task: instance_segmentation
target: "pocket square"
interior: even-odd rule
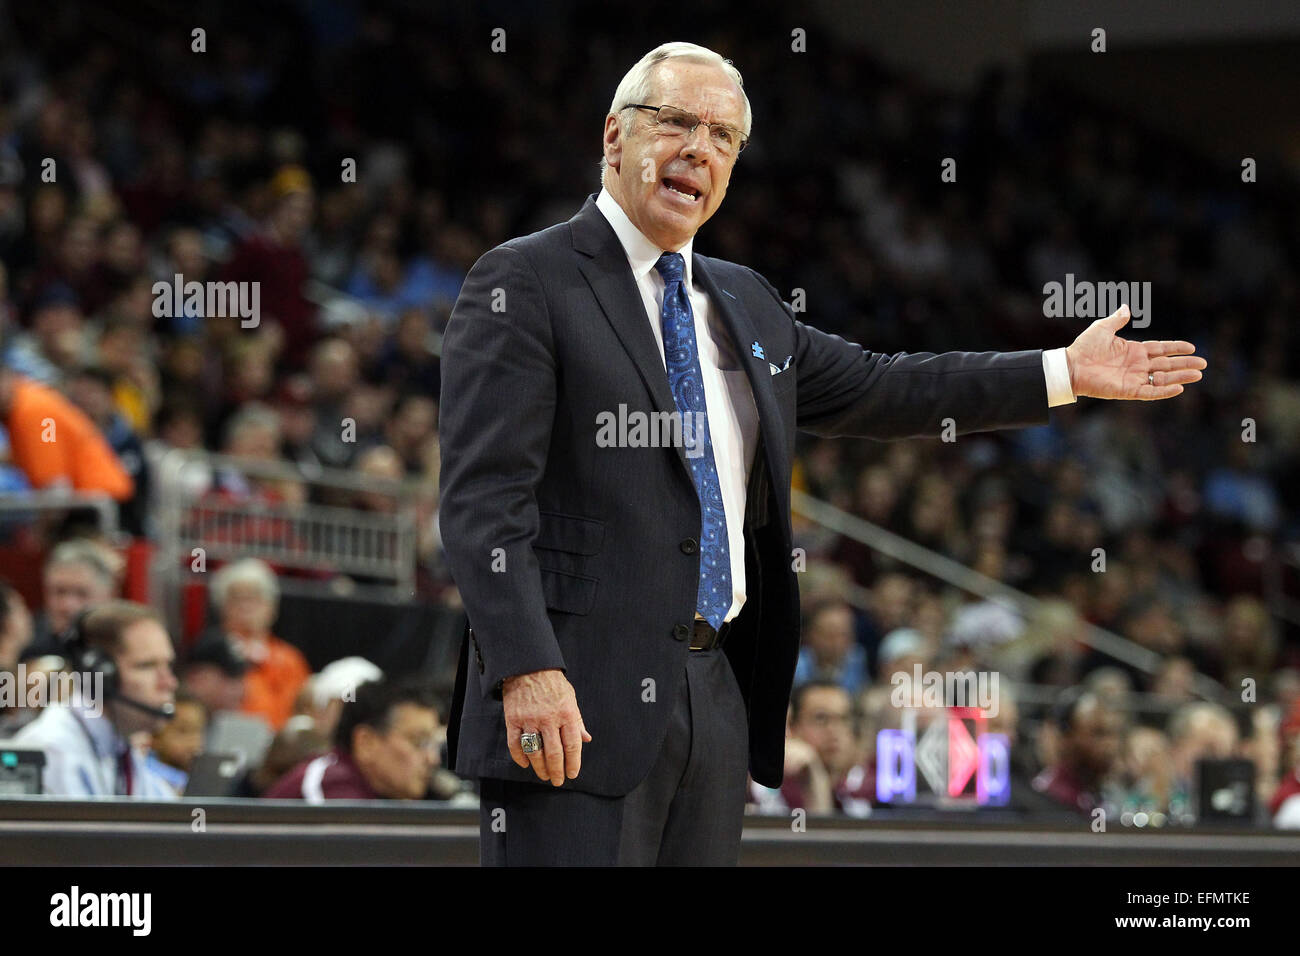
[[[769,362],[770,375],[773,376],[777,375],[788,369],[792,360],[792,355],[786,358],[782,366],[777,366],[776,364]]]

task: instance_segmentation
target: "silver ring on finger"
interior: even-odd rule
[[[1154,372],[1148,372],[1148,379],[1149,385],[1154,386]]]
[[[534,732],[521,733],[520,739],[520,743],[523,753],[528,754],[535,753],[543,749],[542,745],[541,734]]]

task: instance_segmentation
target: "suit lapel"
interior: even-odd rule
[[[652,398],[655,408],[662,412],[676,412],[676,404],[669,387],[663,360],[647,319],[640,294],[632,277],[626,255],[615,233],[591,197],[571,223],[574,248],[583,254],[579,266],[610,324],[634,363]]]

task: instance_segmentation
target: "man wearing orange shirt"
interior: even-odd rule
[[[0,418],[8,432],[12,462],[25,474],[33,489],[50,489],[63,487],[80,492],[101,492],[119,501],[126,501],[133,495],[134,484],[103,436],[88,417],[55,390],[26,378],[10,369],[0,367]]]

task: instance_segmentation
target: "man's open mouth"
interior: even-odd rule
[[[694,188],[688,184],[670,177],[665,177],[662,181],[663,185],[670,190],[679,194],[692,201],[698,201],[701,195],[700,191]]]

